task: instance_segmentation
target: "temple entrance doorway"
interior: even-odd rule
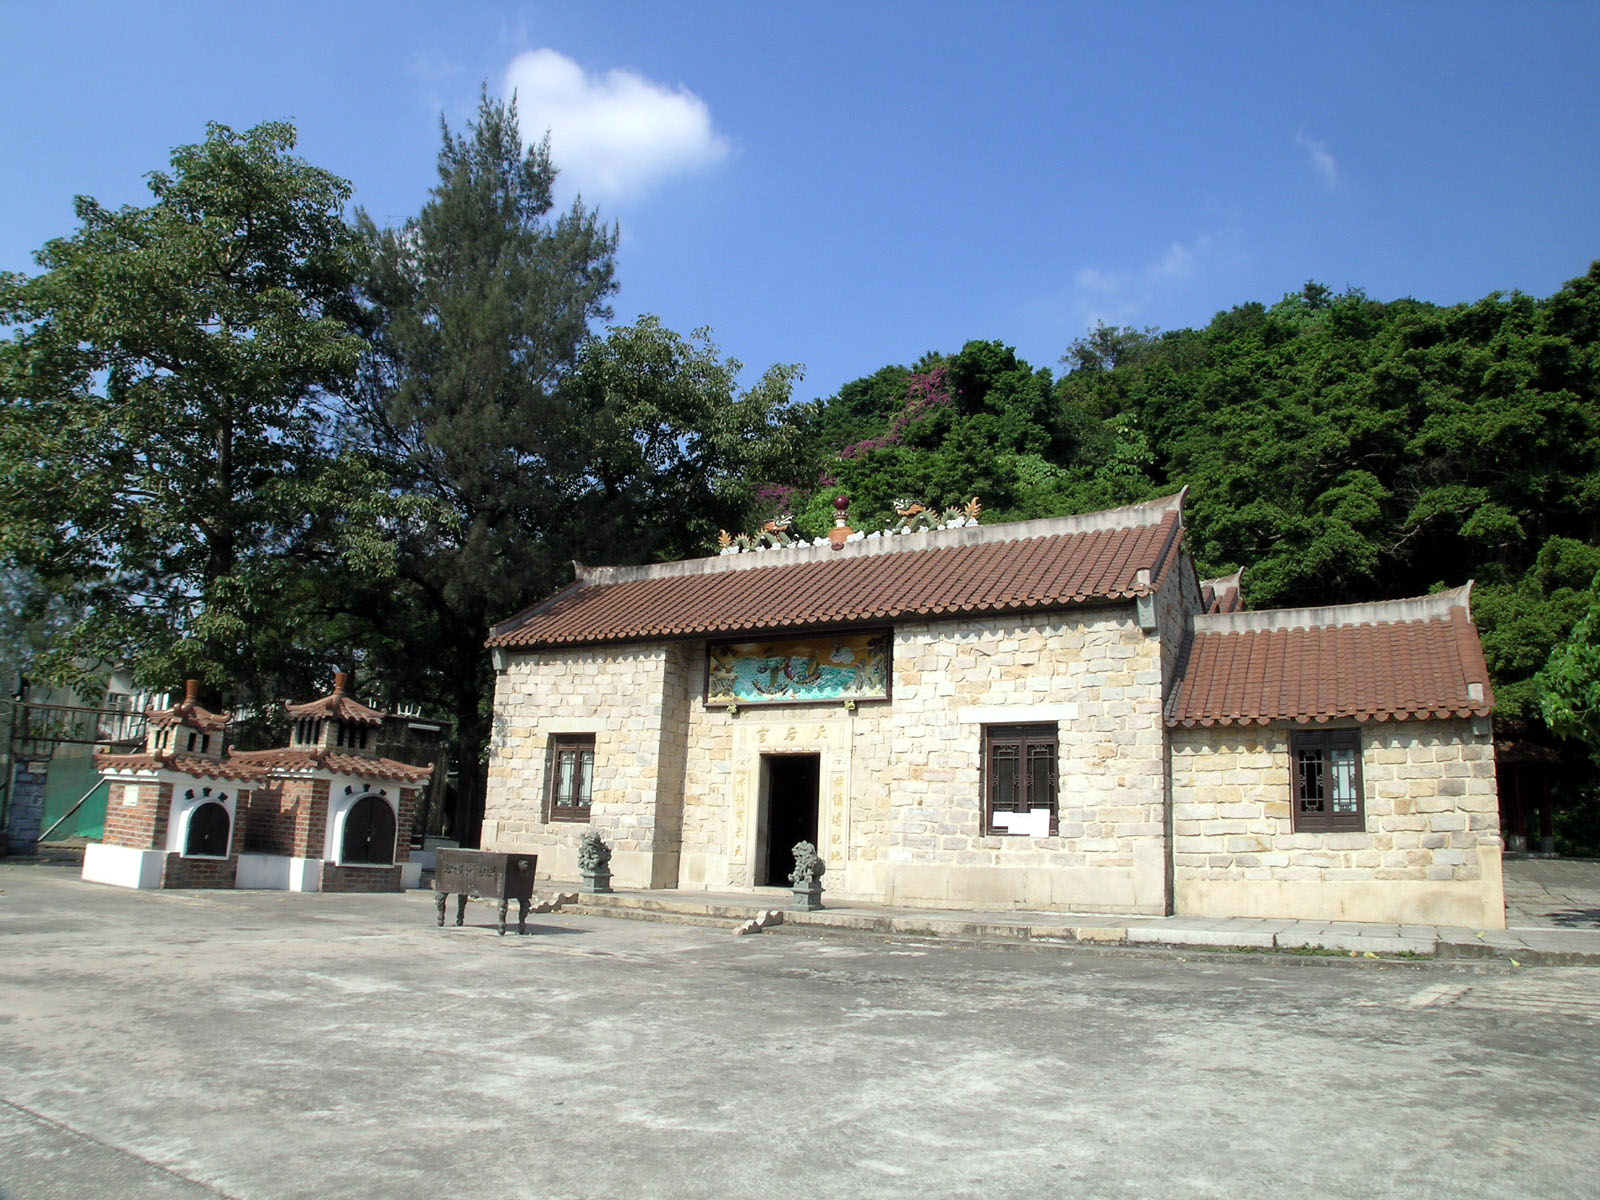
[[[761,800],[757,834],[755,886],[788,887],[794,866],[793,847],[800,841],[818,842],[820,754],[774,754],[762,756]]]

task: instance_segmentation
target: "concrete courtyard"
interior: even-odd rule
[[[250,892],[134,893],[80,882],[73,867],[7,862],[0,874],[0,1198],[359,1198],[1031,1196],[1096,1197],[1593,1197],[1600,1146],[1600,972],[1590,967],[1525,969],[1264,955],[985,949],[790,928],[738,939],[719,929],[561,915],[535,916],[532,937],[496,936],[489,906],[469,906],[467,929],[435,928],[431,895],[355,896]]]

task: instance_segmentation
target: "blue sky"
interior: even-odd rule
[[[33,249],[73,228],[72,195],[142,204],[142,177],[215,120],[242,128],[267,119],[294,120],[304,157],[353,181],[356,201],[381,221],[415,213],[432,181],[440,114],[459,127],[471,114],[480,85],[520,91],[526,134],[548,129],[568,182],[621,226],[619,320],[653,312],[678,331],[709,325],[723,349],[756,370],[776,361],[807,364],[798,399],[827,395],[852,378],[978,337],[1003,339],[1037,366],[1051,366],[1095,320],[1170,328],[1200,324],[1236,302],[1273,301],[1310,278],[1386,298],[1468,301],[1501,289],[1547,295],[1600,255],[1600,4],[1471,4],[408,3],[1,3],[5,70],[0,73],[0,270],[30,270]]]

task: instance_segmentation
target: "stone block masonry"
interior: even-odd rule
[[[34,852],[41,833],[46,793],[46,782],[49,766],[49,761],[18,760],[14,769],[5,833],[8,849],[11,853],[30,854]]]
[[[1464,721],[1401,721],[1361,726],[1365,829],[1351,832],[1295,832],[1293,826],[1288,727],[1213,727],[1172,730],[1174,865],[1177,910],[1179,914],[1426,923],[1498,928],[1505,924],[1492,738]]]
[[[751,887],[756,881],[764,754],[814,753],[820,756],[819,843],[829,864],[828,889],[834,896],[933,906],[1044,907],[1147,913],[1166,912],[1164,731],[1161,722],[1163,664],[1159,639],[1138,627],[1131,604],[1053,614],[1042,620],[996,618],[903,624],[894,630],[892,699],[845,709],[839,704],[746,706],[735,715],[703,703],[704,643],[660,643],[515,655],[498,680],[486,824],[485,848],[535,851],[553,879],[576,878],[576,843],[589,824],[546,819],[551,739],[560,734],[590,734],[595,740],[592,825],[613,843],[615,886]],[[982,749],[985,725],[1053,724],[1059,732],[1059,822],[1055,837],[997,836],[985,832]]]
[[[611,648],[518,655],[497,682],[483,842],[485,849],[536,851],[542,872],[554,879],[577,880],[577,843],[592,824],[613,847],[613,884],[621,888],[675,886],[681,833],[685,712],[704,657],[691,659],[687,648],[679,644],[648,643]],[[553,737],[564,734],[593,736],[595,747],[591,822],[548,820],[549,759]]]

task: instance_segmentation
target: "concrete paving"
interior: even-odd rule
[[[912,935],[976,941],[1063,942],[1084,944],[1456,959],[1495,958],[1525,966],[1600,966],[1600,861],[1507,860],[1508,929],[1490,930],[1444,926],[1248,918],[1164,917],[912,909],[828,900],[820,913],[784,913],[788,924],[851,930],[862,933]],[[766,908],[788,909],[790,895],[782,889],[760,889],[754,893],[713,894],[700,891],[652,890],[582,898],[580,911],[595,915],[734,923]]]
[[[1407,960],[948,941],[786,924],[775,932],[733,938],[727,929],[557,913],[535,917],[531,937],[496,936],[492,908],[469,905],[467,928],[435,928],[431,894],[356,896],[247,892],[138,893],[83,883],[71,867],[0,862],[0,1196],[12,1200],[94,1197],[589,1198],[1030,1196],[1159,1197],[1590,1197],[1600,1140],[1600,996],[1592,970]]]
[[[1504,865],[1508,923],[1513,927],[1541,927],[1600,930],[1600,860],[1523,858],[1508,858]]]

